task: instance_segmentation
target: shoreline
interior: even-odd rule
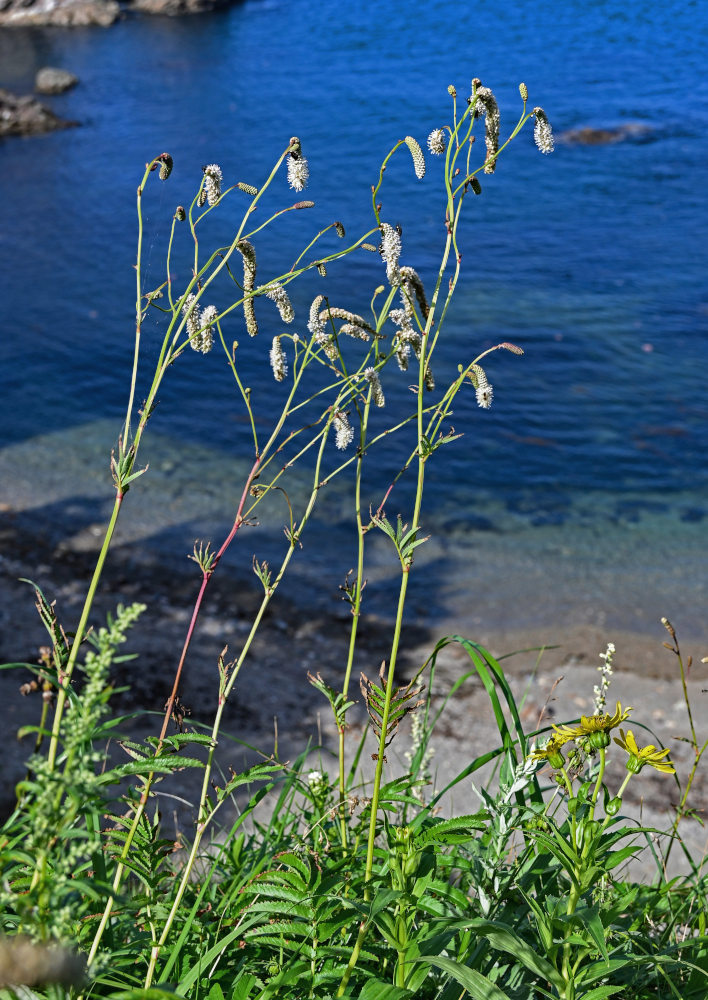
[[[661,645],[668,636],[658,624],[655,638],[631,632],[609,634],[604,626],[565,626],[549,638],[546,629],[482,629],[470,636],[499,658],[516,697],[527,733],[534,730],[542,716],[544,726],[591,713],[600,655],[610,638],[617,648],[608,709],[618,700],[634,708],[629,724],[649,727],[644,741],[669,746],[684,783],[691,763],[689,746],[681,740],[689,731],[675,655]],[[275,594],[225,714],[224,732],[269,754],[277,734],[279,757],[292,760],[310,740],[334,748],[337,737],[325,702],[307,682],[307,672],[321,672],[327,682],[337,687],[346,658],[350,614],[345,604],[305,609]],[[143,601],[149,607],[130,635],[125,650],[139,656],[118,669],[115,684],[131,688],[118,696],[115,708],[121,712],[148,710],[156,715],[129,723],[132,739],[157,731],[198,587],[198,576],[187,562],[180,576],[174,565],[131,543],[113,549],[91,621],[98,626],[118,602]],[[90,530],[66,539],[59,530],[33,530],[33,515],[1,504],[0,513],[0,662],[35,661],[47,638],[34,608],[31,588],[18,577],[34,578],[50,601],[56,599],[58,616],[67,629],[74,627],[101,537]],[[218,655],[227,643],[232,657],[246,634],[259,600],[255,577],[222,565],[211,583],[187,664],[180,697],[190,711],[185,723],[208,723],[216,703]],[[500,742],[489,703],[481,684],[472,677],[449,704],[432,738],[436,788],[442,787],[472,759]],[[388,650],[390,622],[365,612],[362,618],[361,641],[352,677],[352,693],[359,703],[351,712],[352,747],[363,730],[364,716],[357,684],[361,669],[373,679]],[[673,778],[645,771],[627,802],[649,825],[664,826],[663,811],[678,795]],[[29,675],[2,670],[0,685],[9,731],[38,723],[38,696],[25,698],[17,690]],[[402,684],[414,674],[446,629],[406,624],[397,674]],[[472,667],[462,647],[451,644],[440,654],[432,705],[439,705],[454,682]],[[693,654],[694,664],[689,685],[699,737],[706,738],[706,716],[698,708],[708,683],[708,666],[699,662],[708,650],[688,641],[681,646],[684,657]],[[0,778],[0,811],[11,807],[13,785],[22,777],[27,747],[14,741],[5,753]],[[699,770],[690,801],[704,813],[708,804],[708,784]],[[244,748],[225,739],[221,766],[243,764]],[[406,725],[392,747],[390,761],[405,769]],[[701,829],[695,822],[686,836],[694,851],[706,852]],[[183,780],[181,794],[186,801],[197,791],[190,774]],[[453,791],[453,806],[471,793],[460,789]]]

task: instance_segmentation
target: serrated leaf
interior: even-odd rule
[[[470,831],[484,829],[486,825],[483,820],[485,813],[479,813],[452,818],[454,819],[437,821],[434,826],[427,827],[415,837],[413,842],[417,848],[428,844],[443,843],[463,843],[470,839]]]
[[[130,775],[144,776],[150,773],[161,773],[170,774],[185,768],[204,768],[204,763],[200,760],[179,755],[160,755],[158,758],[153,757],[119,766],[97,777],[97,783],[101,785],[115,783]]]

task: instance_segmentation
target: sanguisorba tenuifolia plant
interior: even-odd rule
[[[604,804],[605,819],[596,819],[604,768],[577,793],[559,759],[566,744],[612,728],[616,720],[600,714],[554,736],[543,750],[530,749],[509,686],[497,661],[485,649],[459,637],[441,642],[410,684],[397,688],[395,673],[416,549],[427,541],[420,526],[427,468],[459,437],[447,424],[457,393],[471,390],[483,410],[493,403],[486,358],[497,349],[520,356],[521,348],[505,341],[461,362],[450,384],[435,384],[435,356],[461,272],[462,207],[530,118],[540,152],[553,151],[552,131],[541,107],[528,111],[526,86],[520,85],[521,115],[503,143],[497,101],[477,79],[461,109],[453,86],[451,122],[430,132],[427,149],[444,159],[441,213],[445,221],[439,267],[428,287],[406,259],[400,231],[383,216],[379,199],[388,162],[393,155],[408,155],[420,180],[427,170],[420,142],[407,135],[386,155],[372,189],[372,227],[349,245],[340,221],[322,229],[265,281],[258,267],[259,235],[288,212],[306,212],[314,203],[305,199],[263,213],[286,167],[288,186],[300,196],[310,176],[300,139],[293,137],[260,187],[240,180],[225,189],[222,168],[209,163],[189,207],[174,210],[163,284],[148,291],[143,287],[143,200],[154,175],[167,182],[174,164],[166,152],[149,162],[139,187],[135,349],[127,410],[111,463],[115,503],[78,625],[65,633],[50,602],[38,591],[38,606],[53,645],[38,682],[56,694],[51,721],[46,698],[34,756],[1,839],[4,950],[0,954],[0,987],[78,989],[88,996],[255,998],[283,997],[442,998],[590,997],[599,1000],[631,984],[638,996],[680,963],[706,961],[694,940],[677,950],[674,938],[653,963],[632,963],[640,933],[619,931],[623,899],[605,878],[627,850],[611,851],[618,796]],[[174,364],[193,364],[218,349],[247,415],[251,453],[229,531],[219,544],[196,542],[192,556],[199,573],[197,594],[160,731],[143,743],[121,741],[129,762],[110,766],[95,750],[119,725],[108,717],[109,667],[141,607],[121,608],[105,629],[90,631],[92,607],[125,497],[146,470],[140,463],[141,444],[162,384]],[[330,703],[338,735],[336,777],[301,754],[291,765],[272,757],[215,784],[215,755],[225,707],[247,662],[255,635],[330,480],[347,470],[353,471],[352,514],[358,538],[357,564],[342,589],[352,611],[344,680],[336,689],[317,674],[309,680]],[[279,566],[252,557],[262,597],[249,631],[233,655],[218,658],[218,707],[207,732],[169,731],[179,713],[177,697],[206,590],[227,549],[266,497],[282,499],[286,541]],[[470,763],[448,788],[495,759],[500,765],[496,792],[481,789],[479,811],[445,820],[437,813],[444,790],[426,803],[422,789],[433,721],[422,683],[432,684],[438,651],[450,640],[461,643],[488,692],[501,743]],[[368,777],[363,770],[363,740],[349,752],[346,741],[352,674],[364,596],[367,535],[382,531],[401,569],[389,655],[377,675],[362,676],[359,686],[378,745]],[[373,499],[362,494],[364,466],[396,433],[409,443],[404,467],[416,482],[412,510],[387,516],[388,491]],[[155,801],[155,784],[187,766],[203,770],[194,830],[176,842],[163,834]],[[361,251],[381,254],[381,277],[353,303],[332,301],[316,286],[328,268]],[[386,751],[404,717],[419,714],[410,773],[397,777],[387,771]],[[568,819],[561,823],[543,796],[536,771],[548,759],[568,794]],[[268,357],[279,392],[246,384],[242,361],[252,351]],[[386,420],[386,387],[410,370],[413,407]],[[213,212],[237,217],[229,244],[202,251]],[[295,280],[314,282],[307,324],[297,326],[287,287]],[[630,730],[620,740],[631,761],[670,770],[664,751],[638,747]],[[141,334],[148,314],[163,325],[156,357],[147,350]],[[63,951],[52,951],[54,941],[74,944],[87,963],[84,980]],[[306,496],[288,486],[288,472],[297,463],[309,470]],[[19,954],[36,956],[36,970],[18,979]],[[146,398],[137,408],[136,388],[146,368],[152,373]],[[177,290],[173,276],[186,254],[191,278]],[[232,794],[241,787],[251,796],[233,819]],[[482,162],[473,162],[475,132],[485,135]],[[257,820],[256,806],[270,792],[269,819]],[[591,883],[608,887],[602,900],[588,902]],[[187,754],[189,744],[201,746],[205,759]]]

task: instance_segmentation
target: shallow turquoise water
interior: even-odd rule
[[[157,285],[172,210],[190,195],[203,163],[218,161],[227,177],[259,182],[293,133],[301,136],[311,167],[309,228],[341,217],[351,234],[370,226],[369,186],[391,142],[409,132],[421,140],[448,115],[447,84],[466,94],[473,74],[492,85],[509,124],[518,108],[517,83],[525,80],[533,102],[545,106],[557,133],[580,126],[647,125],[637,140],[592,148],[559,143],[552,157],[541,157],[528,134],[520,138],[486,184],[463,234],[463,280],[438,363],[439,383],[471,351],[508,339],[525,347],[523,360],[505,356],[489,364],[496,400],[490,412],[478,410],[471,395],[457,407],[454,423],[467,434],[431,479],[427,568],[414,592],[420,614],[439,619],[449,611],[502,620],[509,606],[520,620],[552,620],[559,608],[580,620],[624,617],[640,626],[679,605],[693,621],[702,616],[707,575],[708,447],[705,373],[708,356],[708,299],[705,239],[708,84],[703,69],[708,29],[699,4],[571,3],[557,9],[482,3],[461,11],[443,3],[401,4],[249,1],[220,14],[181,20],[129,19],[108,30],[22,31],[0,37],[0,85],[28,90],[36,66],[57,63],[77,72],[82,85],[53,102],[59,112],[82,123],[78,129],[0,145],[4,215],[0,243],[6,322],[0,346],[3,387],[0,428],[6,447],[2,494],[22,493],[12,469],[21,469],[28,492],[65,489],[55,471],[87,437],[102,437],[107,451],[117,433],[131,357],[135,189],[145,160],[166,148],[176,158],[174,175],[148,202],[147,268]],[[154,426],[172,455],[183,447],[205,451],[194,472],[160,477],[159,516],[190,536],[221,531],[232,494],[230,466],[243,438],[233,394],[214,355],[201,365],[177,366],[160,398]],[[434,162],[419,186],[403,157],[389,172],[384,202],[391,221],[402,224],[405,259],[431,280],[440,233]],[[351,542],[349,512],[334,489],[332,509],[315,528],[311,572],[330,594],[339,581],[324,570],[333,542],[345,553]],[[357,288],[333,267],[325,288],[332,298],[362,312],[382,273],[375,257],[359,264]],[[405,455],[395,448],[370,481],[368,500],[376,504]],[[383,609],[388,607],[389,562],[377,549],[371,571]],[[264,267],[283,265],[282,243],[266,239],[258,251]],[[253,380],[268,378],[266,337],[248,364]],[[162,545],[166,537],[145,506],[143,535]],[[309,284],[293,296],[302,326],[314,290]],[[391,409],[407,394],[395,380],[386,386]],[[398,488],[388,512],[407,509],[410,493]],[[92,489],[77,471],[70,495]],[[261,543],[276,552],[279,528]],[[53,431],[50,470],[44,441]]]

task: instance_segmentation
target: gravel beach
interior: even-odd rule
[[[607,701],[632,706],[632,724],[650,729],[649,742],[669,746],[682,783],[689,772],[693,753],[685,740],[689,730],[675,655],[661,645],[668,636],[658,621],[653,634],[606,632],[604,628],[570,626],[553,631],[500,629],[467,634],[500,658],[520,650],[502,661],[528,730],[591,713],[600,655],[609,639],[616,645],[615,672]],[[227,708],[224,731],[236,740],[222,739],[218,757],[223,768],[257,759],[242,743],[270,755],[277,732],[279,758],[292,760],[309,739],[325,748],[318,759],[329,768],[335,733],[326,704],[307,682],[307,671],[318,672],[335,687],[341,680],[348,642],[349,611],[345,603],[316,608],[275,595]],[[179,567],[131,543],[113,548],[92,620],[97,626],[118,602],[142,601],[149,606],[125,646],[138,657],[116,668],[115,685],[130,689],[115,697],[119,711],[142,713],[124,727],[134,737],[157,732],[198,587],[196,567],[184,560]],[[0,508],[0,662],[36,662],[47,637],[35,611],[32,589],[19,578],[31,578],[45,592],[68,631],[75,627],[101,538],[99,525],[87,525],[67,538],[60,527],[39,521],[34,510],[15,508],[4,502]],[[257,583],[248,566],[241,574],[223,564],[212,580],[179,695],[188,712],[185,725],[208,724],[217,702],[217,657],[226,644],[234,657],[247,633],[258,599]],[[470,677],[449,702],[433,736],[435,788],[443,788],[472,758],[498,744],[497,730],[485,691],[476,677]],[[0,679],[8,736],[2,760],[0,805],[7,810],[30,747],[14,738],[19,727],[39,721],[39,696],[23,697],[19,691],[29,672],[3,670]],[[673,777],[645,769],[626,794],[625,810],[646,825],[667,828],[666,812],[680,794]],[[398,672],[402,682],[415,673],[439,638],[454,631],[465,634],[464,623],[444,623],[437,630],[407,621]],[[364,613],[355,676],[355,698],[360,669],[373,677],[388,654],[390,628],[387,620]],[[708,647],[694,642],[681,650],[695,660],[688,683],[699,740],[708,737],[708,714],[705,710],[708,666],[700,662]],[[453,643],[440,653],[432,702],[436,706],[471,665],[463,648]],[[166,804],[184,818],[196,796],[196,776],[184,771],[177,798]],[[680,829],[695,858],[702,858],[708,846],[705,828],[687,819]],[[450,806],[467,812],[479,807],[469,779],[454,788]],[[406,727],[389,751],[390,767],[404,769],[408,735]],[[708,786],[699,772],[690,800],[699,815],[705,815]],[[353,738],[361,732],[365,715],[359,703],[350,715]],[[613,763],[617,782],[623,772],[619,751]],[[681,870],[680,851],[672,859]]]

